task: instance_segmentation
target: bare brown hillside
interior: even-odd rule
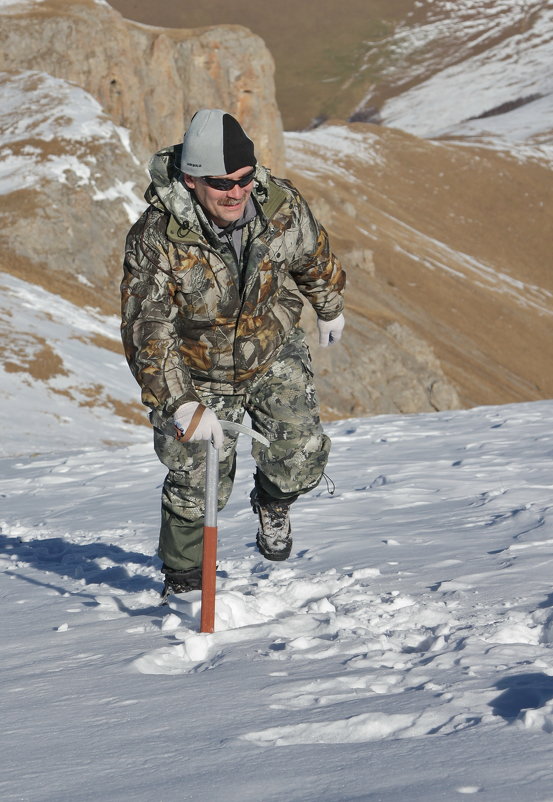
[[[401,132],[364,124],[325,127],[287,138],[290,172],[332,234],[335,245],[349,269],[348,311],[359,336],[368,320],[384,326],[387,319],[398,318],[431,344],[446,374],[457,388],[464,406],[530,400],[553,396],[552,360],[553,280],[550,251],[552,229],[550,215],[553,196],[550,167],[536,162],[521,163],[506,154],[422,140]],[[350,340],[350,369],[354,372],[361,339]],[[337,372],[345,367],[343,358],[335,354]]]

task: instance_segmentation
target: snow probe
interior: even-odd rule
[[[205,512],[203,535],[201,614],[200,633],[213,633],[215,618],[216,568],[217,540],[218,536],[217,521],[219,473],[219,455],[218,450],[210,439],[206,444]],[[266,438],[244,425],[221,420],[221,425],[224,430],[238,433],[242,432],[257,440],[266,446],[270,444]]]

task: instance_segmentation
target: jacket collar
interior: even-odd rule
[[[169,213],[170,218],[166,233],[169,239],[180,242],[195,241],[204,237],[205,226],[208,222],[205,213],[192,192],[184,185],[179,165],[182,146],[179,144],[162,149],[151,158],[149,165],[149,170],[152,181],[145,193],[145,200],[154,207]],[[258,164],[255,169],[254,186],[251,196],[259,214],[267,223],[286,199],[286,193],[275,184],[268,169]]]

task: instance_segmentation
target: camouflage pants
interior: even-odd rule
[[[247,412],[250,416],[253,428],[270,441],[270,448],[252,440],[252,454],[257,466],[256,482],[274,498],[290,498],[309,491],[319,483],[325,468],[330,448],[330,440],[323,432],[319,416],[319,409],[308,350],[303,340],[295,337],[285,345],[268,371],[251,381],[245,393],[240,395],[220,395],[197,387],[198,396],[222,419],[240,423]],[[162,519],[158,552],[163,562],[175,569],[186,570],[201,564],[203,529],[205,469],[205,442],[183,444],[155,429],[154,444],[157,456],[169,470],[162,490]],[[237,436],[225,432],[225,441],[220,453],[219,509],[223,508],[230,497],[235,473]]]

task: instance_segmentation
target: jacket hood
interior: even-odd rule
[[[182,144],[178,144],[162,149],[153,156],[149,163],[149,170],[151,182],[145,194],[146,201],[157,208],[169,212],[181,226],[185,226],[191,229],[198,229],[198,212],[200,207],[193,194],[183,183],[180,167]],[[264,166],[256,165],[252,195],[261,208],[268,198],[270,173]]]

